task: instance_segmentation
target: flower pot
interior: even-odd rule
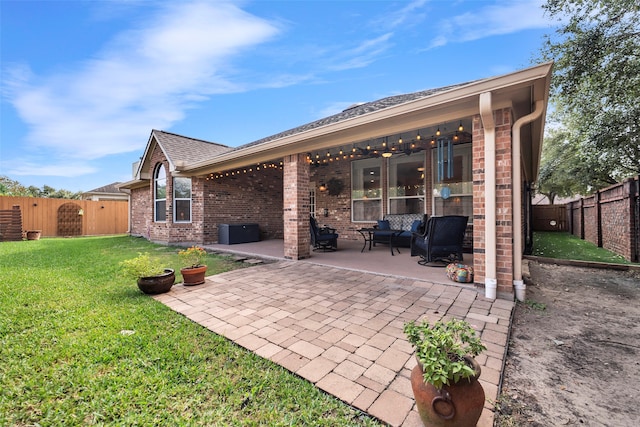
[[[27,231],[26,236],[27,240],[39,240],[41,236],[41,231],[39,230],[30,230],[32,231]]]
[[[183,285],[189,286],[203,284],[205,280],[205,274],[207,270],[207,266],[205,264],[204,266],[183,268],[180,271],[182,275],[183,279]]]
[[[419,363],[412,371],[411,376],[411,383],[419,414],[425,427],[475,427],[482,413],[485,400],[485,393],[478,379],[480,375],[480,367],[474,359],[468,358],[469,363],[476,372],[474,377],[467,379],[463,379],[454,384],[444,385],[439,391],[431,384],[424,382],[422,368]]]
[[[157,276],[143,277],[139,278],[137,282],[139,289],[146,294],[158,294],[168,292],[171,288],[175,281],[175,273],[173,269],[164,269],[165,273]]]

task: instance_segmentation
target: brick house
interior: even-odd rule
[[[251,222],[259,224],[262,239],[284,239],[284,257],[294,260],[310,257],[309,213],[326,218],[343,239],[358,239],[357,228],[370,225],[387,213],[426,213],[430,215],[460,214],[469,216],[468,233],[474,261],[475,281],[503,297],[512,298],[522,284],[522,252],[530,231],[530,187],[537,177],[550,83],[552,63],[545,63],[505,75],[429,90],[394,96],[353,106],[337,114],[234,148],[156,130],[152,131],[143,156],[134,169],[134,179],[118,186],[130,192],[131,234],[166,243],[189,242],[205,244],[218,242],[218,224]]]

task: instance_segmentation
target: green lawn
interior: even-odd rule
[[[147,251],[166,260],[168,266],[178,269],[177,248],[153,245],[143,239],[118,236],[114,237],[59,239],[0,243],[0,425],[72,426],[77,425],[194,425],[211,426],[242,425],[322,425],[331,426],[378,425],[374,420],[322,392],[286,370],[243,349],[172,311],[139,291],[135,283],[118,275],[118,262]],[[216,273],[239,267],[227,259],[209,255],[209,272]]]
[[[596,262],[624,264],[632,264],[619,255],[605,249],[598,247],[592,243],[581,239],[566,232],[534,232],[533,251],[532,255],[551,258],[576,260]]]

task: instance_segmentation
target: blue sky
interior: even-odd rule
[[[543,35],[553,32],[552,22],[542,13],[541,0],[518,0],[312,1],[68,1],[0,0],[0,67],[1,71],[0,174],[27,185],[85,192],[113,182],[131,180],[131,164],[142,155],[152,129],[159,129],[235,147],[338,112],[351,104],[508,73],[531,65],[542,45]]]

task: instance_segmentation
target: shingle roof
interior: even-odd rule
[[[257,145],[327,125],[340,122],[344,120],[359,116],[398,105],[418,99],[428,97],[438,93],[453,89],[473,83],[474,81],[463,83],[443,87],[387,97],[375,101],[357,104],[341,112],[289,130],[257,140],[235,148],[235,150]]]
[[[232,150],[232,148],[216,143],[183,136],[159,130],[153,130],[152,132],[155,136],[158,143],[171,161],[175,164],[179,162],[184,162],[188,164],[193,162],[211,159],[221,154]]]
[[[109,193],[122,194],[116,185],[121,183],[119,182],[115,182],[92,190],[91,190],[85,193]]]
[[[355,104],[341,112],[267,137],[234,148],[220,144],[179,135],[159,130],[153,130],[152,132],[170,160],[175,164],[183,161],[186,165],[212,159],[224,153],[262,144],[313,129],[332,124],[363,115],[419,99],[428,97],[438,93],[443,92],[473,83],[473,81],[443,87],[387,97],[375,101]]]

